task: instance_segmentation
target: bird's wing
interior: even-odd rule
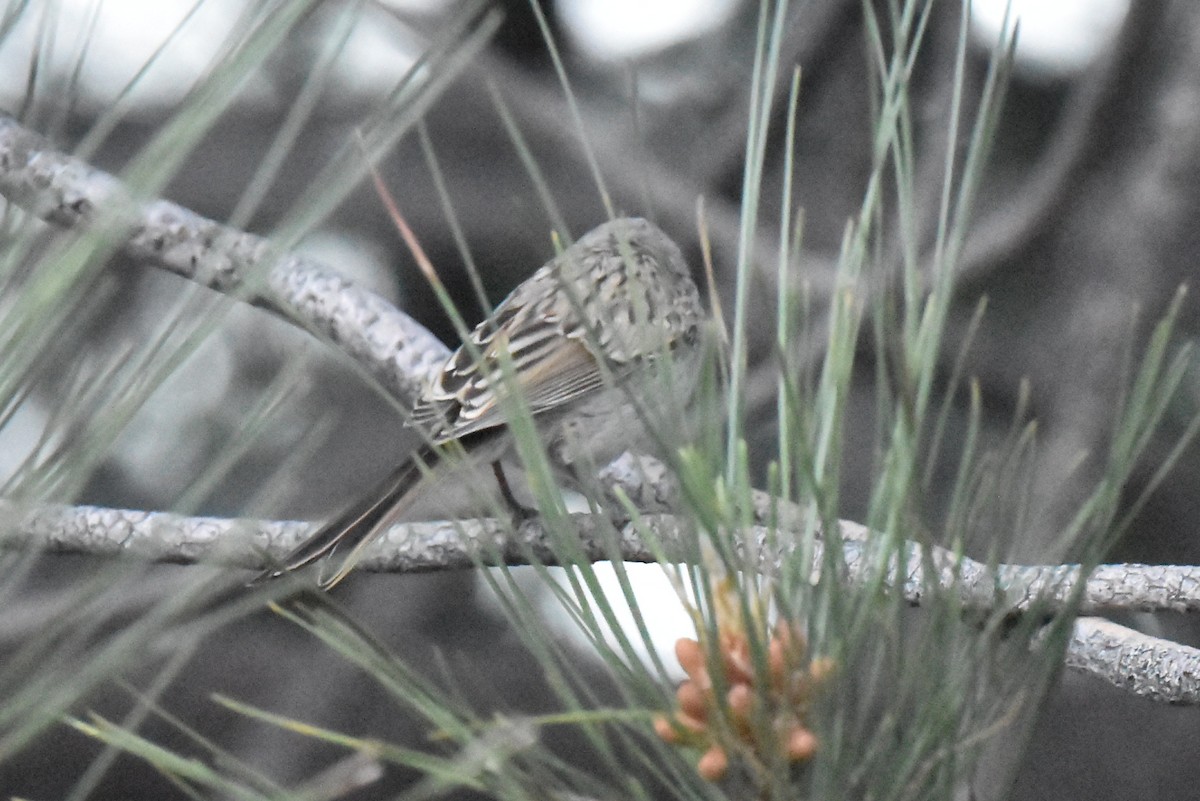
[[[414,409],[411,423],[427,432],[436,443],[505,423],[503,393],[507,391],[502,354],[508,352],[516,389],[534,415],[550,411],[605,384],[605,373],[589,344],[587,332],[580,326],[572,309],[537,303],[515,293],[498,307],[493,317],[476,328],[471,337],[472,347],[463,346],[450,357],[425,400]]]

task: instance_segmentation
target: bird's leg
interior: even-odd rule
[[[538,517],[539,513],[536,509],[521,504],[514,495],[503,468],[502,463],[496,459],[492,464],[492,469],[502,497],[512,513],[514,526],[518,527],[524,522]]]

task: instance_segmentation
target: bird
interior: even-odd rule
[[[693,395],[700,370],[708,316],[680,248],[658,227],[642,218],[615,218],[585,234],[516,287],[448,358],[415,402],[408,425],[421,433],[425,441],[372,491],[316,531],[259,579],[281,576],[349,548],[349,553],[332,576],[319,582],[322,589],[331,589],[351,571],[363,548],[396,522],[421,519],[422,495],[427,516],[439,508],[430,485],[449,480],[438,470],[452,452],[465,456],[470,467],[490,466],[502,497],[516,510],[526,512],[514,498],[502,465],[517,454],[508,418],[516,404],[526,409],[557,477],[569,485],[580,483],[580,470],[603,465],[630,448],[644,449],[653,436],[647,416],[654,409],[671,416]]]

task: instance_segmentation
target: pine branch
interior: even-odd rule
[[[966,614],[1051,615],[1067,610],[1080,581],[1085,581],[1076,610],[1085,616],[1111,612],[1200,611],[1200,566],[1102,565],[1085,578],[1077,565],[1034,566],[1008,565],[990,566],[939,548],[930,553],[937,575],[926,577],[919,545],[910,542],[891,563],[885,585],[899,591],[909,603],[919,607],[932,592],[954,594]],[[82,506],[47,506],[22,514],[11,504],[0,504],[0,517],[13,521],[4,546],[43,549],[50,552],[132,556],[148,560],[181,564],[214,563],[257,571],[274,564],[315,528],[317,523],[177,516],[169,513]],[[470,569],[483,565],[557,564],[555,540],[535,518],[515,530],[505,522],[489,519],[396,524],[367,549],[357,567],[369,572],[410,573]],[[1137,632],[1102,619],[1084,617],[1077,620],[1065,664],[1132,693],[1158,701],[1181,704],[1200,704],[1200,650]],[[638,531],[649,530],[670,559],[685,562],[694,557],[694,527],[686,518],[668,514],[647,515],[637,523],[620,524],[588,514],[572,516],[584,556],[594,562],[610,560],[615,548],[625,562],[656,562],[655,552]],[[874,561],[860,525],[842,520],[844,580],[853,585],[873,581]],[[740,547],[753,549],[764,571],[775,572],[791,555],[776,544],[780,538],[761,524],[750,530]],[[812,557],[814,578],[824,558],[819,544]]]
[[[1200,701],[1200,650],[1138,632],[1101,618],[1082,618],[1077,621],[1066,655],[1066,666],[1094,676],[1130,693],[1160,702],[1195,705]]]
[[[356,285],[326,265],[297,254],[277,253],[268,239],[217,223],[163,199],[139,199],[116,177],[56,149],[40,135],[25,128],[10,116],[0,114],[0,195],[58,227],[85,230],[99,224],[112,225],[115,219],[126,233],[121,250],[133,260],[168,271],[210,288],[271,309],[321,336],[358,363],[408,407],[430,373],[444,362],[449,350],[425,328],[384,299]]]
[[[989,565],[938,547],[929,549],[935,575],[927,578],[920,545],[909,541],[890,565],[886,583],[916,607],[923,604],[931,589],[956,595],[964,612],[1012,615],[1031,613],[1050,615],[1069,610],[1080,580],[1085,582],[1076,610],[1085,615],[1119,612],[1200,612],[1200,566],[1121,564],[1101,565],[1085,578],[1079,565]],[[0,517],[13,523],[7,547],[32,547],[59,553],[110,555],[126,554],[154,561],[181,564],[214,563],[260,571],[288,553],[319,524],[310,522],[179,516],[171,513],[89,506],[48,505],[23,513],[13,504],[0,501]],[[474,568],[481,562],[515,565],[537,562],[556,565],[554,540],[536,518],[514,529],[505,522],[490,518],[469,519],[396,524],[368,548],[358,568],[370,572],[411,573]],[[597,563],[613,556],[612,531],[619,531],[618,552],[625,562],[656,562],[654,551],[638,532],[644,526],[663,547],[669,560],[687,563],[696,557],[694,525],[684,516],[665,513],[644,515],[635,523],[584,513],[572,515],[586,558]],[[863,539],[863,526],[840,520],[845,578],[851,584],[866,582],[874,569],[872,546]],[[774,574],[791,555],[789,547],[779,544],[781,535],[760,524],[741,537],[740,547],[757,555],[762,572]],[[815,578],[823,561],[819,542],[811,566]]]

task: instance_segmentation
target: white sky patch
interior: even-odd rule
[[[236,30],[252,0],[204,0],[193,14],[196,0],[60,0],[56,3],[32,4],[0,47],[0,105],[15,109],[24,97],[31,62],[40,45],[42,52],[40,91],[71,78],[81,53],[86,53],[78,81],[80,99],[87,109],[111,105],[134,77],[155,58],[127,99],[131,108],[171,106],[179,102],[212,68],[229,40],[246,32]],[[357,93],[388,91],[415,62],[423,43],[410,30],[384,10],[370,5],[362,11],[335,65],[333,83]],[[314,35],[331,35],[341,9],[319,11],[309,25],[325,26]],[[243,90],[250,102],[271,97],[273,85],[251,79]],[[170,40],[157,59],[154,53]]]
[[[637,606],[650,636],[649,644],[641,639],[634,616],[625,600],[618,578],[612,566],[604,562],[593,565],[604,596],[613,608],[616,619],[624,635],[632,644],[637,656],[647,667],[651,666],[650,651],[656,652],[672,680],[681,681],[685,675],[674,655],[674,643],[681,637],[695,637],[695,628],[691,618],[661,566],[654,564],[627,563],[623,565],[633,591]],[[605,637],[611,647],[619,652],[620,644],[610,630]],[[578,628],[568,623],[573,636],[580,637]]]
[[[1011,16],[1021,22],[1015,57],[1018,67],[1028,72],[1053,77],[1068,77],[1086,68],[1116,37],[1129,9],[1129,0],[1011,0]],[[990,47],[996,43],[1008,4],[1007,0],[975,0],[972,6],[972,26],[978,41]]]
[[[558,0],[557,7],[565,27],[580,47],[596,58],[616,60],[638,57],[700,36],[724,23],[736,7],[736,0]]]
[[[343,50],[337,60],[336,76],[338,83],[349,91],[359,93],[390,91],[407,71],[416,63],[424,46],[423,41],[395,18],[378,8],[366,7],[360,15]]]
[[[681,637],[696,637],[696,632],[691,618],[661,566],[654,564],[626,563],[624,567],[650,638],[649,645],[641,637],[613,567],[605,563],[596,563],[594,568],[605,602],[612,608],[618,624],[634,651],[632,655],[650,670],[654,669],[650,655],[652,650],[658,654],[670,681],[677,682],[686,677],[674,655],[674,642]],[[572,642],[575,648],[586,653],[593,651],[594,645],[533,570],[514,569],[513,574],[528,595],[539,600],[538,607],[548,626],[561,638]],[[622,650],[617,638],[603,623],[605,630],[605,639],[613,650],[619,654]],[[569,593],[570,587],[563,569],[550,567],[551,572]],[[590,608],[597,609],[594,601],[588,601]]]
[[[407,14],[415,14],[432,15],[445,12],[452,9],[452,0],[375,0],[380,5]]]
[[[49,56],[44,65],[48,74],[63,80],[72,72],[86,41],[87,54],[79,77],[83,98],[101,105],[113,102],[119,93],[187,17],[196,0],[106,0],[100,4],[94,28],[89,27],[98,4],[93,0],[61,0],[57,3],[33,4],[0,48],[0,96],[10,105],[23,94],[31,59],[40,38]],[[135,97],[140,103],[174,103],[208,70],[239,18],[248,0],[206,0],[139,83]]]
[[[44,448],[44,452],[50,452],[61,443],[61,437],[56,434],[51,436],[48,442],[42,441],[51,423],[51,411],[42,398],[32,398],[19,406],[5,424],[0,427],[0,482],[6,482],[13,478],[23,465],[25,459],[34,453],[35,449]]]

